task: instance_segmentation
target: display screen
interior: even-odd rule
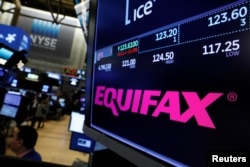
[[[82,152],[86,152],[89,153],[94,151],[95,145],[96,142],[89,137],[84,134],[80,133],[72,132],[71,134],[70,145],[70,149],[73,150]]]
[[[39,75],[31,73],[27,73],[27,75],[25,79],[33,81],[39,81]]]
[[[58,98],[58,101],[61,107],[65,107],[65,98]]]
[[[157,0],[143,0],[139,1],[125,0],[114,1],[110,0],[96,1],[96,17],[91,17],[92,24],[90,28],[88,57],[87,65],[86,110],[90,112],[89,122],[88,126],[105,135],[151,156],[166,164],[170,164],[174,166],[206,166],[211,153],[222,152],[232,153],[237,149],[236,153],[250,150],[250,114],[249,91],[250,61],[249,0],[225,0],[221,1],[215,0],[192,1],[182,0],[171,1]]]
[[[12,118],[15,118],[17,114],[18,110],[18,107],[6,104],[3,104],[0,112],[0,115]]]
[[[49,72],[47,72],[47,76],[54,79],[61,80],[61,75],[57,73]]]
[[[17,106],[19,106],[21,101],[22,96],[17,92],[7,92],[5,95],[3,103],[12,105]]]
[[[5,65],[8,60],[9,60],[14,53],[14,52],[8,49],[4,48],[0,48],[0,63],[1,65]]]
[[[45,93],[49,92],[49,90],[50,86],[48,85],[42,85],[42,90],[40,91],[45,92],[47,92]]]
[[[8,49],[4,48],[0,48],[0,58],[7,60],[11,58],[10,57],[14,54],[14,52]]]
[[[11,83],[12,88],[13,87],[17,87],[18,81],[17,79],[13,79]]]
[[[82,134],[84,133],[83,128],[84,123],[85,119],[85,115],[84,114],[80,114],[79,112],[72,111],[71,114],[69,124],[69,131],[73,132],[82,133]]]
[[[51,100],[53,101],[57,101],[57,98],[59,98],[55,95],[51,95]]]

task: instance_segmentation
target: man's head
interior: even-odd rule
[[[14,128],[13,133],[11,137],[8,142],[7,142],[12,151],[16,153],[17,154],[21,154],[26,151],[34,148],[36,144],[38,136],[37,130],[30,126],[19,126]]]

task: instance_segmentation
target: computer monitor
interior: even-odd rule
[[[53,101],[57,101],[58,97],[57,95],[51,95],[51,100]]]
[[[81,133],[73,132],[72,131],[71,136],[69,148],[72,150],[88,153],[90,153],[94,151],[95,145],[96,142],[92,139],[86,135]]]
[[[20,92],[9,91],[5,94],[4,98],[3,103],[15,106],[19,106],[21,102],[22,97],[20,93]]]
[[[58,73],[50,72],[46,72],[48,77],[51,78],[58,80],[61,80],[61,75]]]
[[[213,154],[221,157],[241,155],[245,158],[250,149],[250,105],[249,101],[250,51],[249,0],[205,0],[199,1],[177,0],[142,0],[138,1],[126,0],[91,0],[86,73],[86,113],[84,129],[84,133],[105,146],[138,166],[188,166],[195,167],[208,166]]]
[[[12,86],[10,87],[17,87],[18,83],[18,79],[13,79],[10,85]]]
[[[50,86],[45,84],[43,84],[42,87],[41,92],[48,93],[50,89]]]
[[[3,47],[1,47],[0,50],[0,65],[5,65],[8,60],[14,55],[14,52],[13,51]]]
[[[18,112],[18,107],[16,106],[5,104],[3,104],[0,111],[0,115],[11,118],[15,118]]]
[[[27,77],[26,75],[25,79],[32,81],[38,82],[39,80],[39,75],[34,73],[27,73]]]
[[[58,98],[58,102],[61,107],[65,107],[66,103],[65,98],[60,98],[62,97]]]
[[[83,128],[84,123],[85,119],[85,115],[78,112],[72,111],[70,117],[68,130],[72,132],[82,133],[82,134],[84,133]]]

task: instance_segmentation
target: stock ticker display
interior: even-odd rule
[[[142,148],[146,147],[162,155],[168,155],[172,158],[188,164],[191,163],[189,155],[200,157],[203,151],[209,149],[214,150],[250,148],[249,142],[250,136],[246,131],[250,131],[249,116],[249,83],[248,79],[250,72],[250,45],[249,0],[230,0],[218,1],[214,0],[196,1],[177,0],[173,1],[153,0],[133,2],[131,0],[111,2],[112,12],[108,12],[106,6],[110,0],[99,1],[98,5],[104,7],[98,9],[97,15],[94,70],[94,105],[92,122],[94,126],[104,128],[108,132],[117,134],[117,138],[124,137],[133,143],[139,143]],[[149,140],[143,142],[141,137],[136,137],[132,134],[138,134]],[[125,125],[117,128],[114,123]],[[180,141],[178,145],[170,144]],[[153,136],[160,136],[157,140]]]

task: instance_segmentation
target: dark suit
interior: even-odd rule
[[[32,160],[38,161],[42,161],[42,158],[40,154],[33,149],[33,150],[24,155],[22,158]]]

